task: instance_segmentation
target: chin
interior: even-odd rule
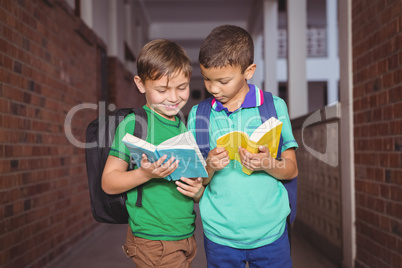
[[[161,115],[165,117],[172,118],[177,115],[180,111],[179,109],[175,110],[158,110],[157,112]]]

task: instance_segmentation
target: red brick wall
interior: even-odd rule
[[[62,0],[0,0],[0,206],[0,267],[43,267],[71,249],[95,228],[100,225],[93,220],[90,210],[85,161],[84,150],[72,145],[66,137],[64,126],[66,116],[73,107],[82,103],[99,103],[101,83],[99,47],[107,48],[83,23]],[[97,116],[96,110],[86,109],[75,114],[72,121],[72,132],[76,140],[83,142],[86,125]],[[132,86],[118,75],[114,77],[115,84],[121,90],[132,90]],[[113,92],[117,88],[109,88],[109,92]]]
[[[354,133],[356,189],[356,214],[357,250],[356,267],[402,267],[402,143],[402,2],[398,0],[354,0],[352,4],[353,56],[353,74],[354,85],[353,94],[354,116]]]

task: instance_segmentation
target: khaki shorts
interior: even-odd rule
[[[152,267],[169,268],[185,268],[189,267],[196,254],[197,248],[194,235],[186,239],[175,241],[154,240],[150,240],[134,236],[132,233],[130,226],[127,233],[126,243],[123,247],[124,252],[128,258],[131,258],[138,268]]]

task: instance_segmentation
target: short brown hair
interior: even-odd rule
[[[147,80],[157,80],[163,76],[171,77],[182,71],[186,77],[190,77],[192,73],[191,61],[183,48],[176,43],[165,39],[156,39],[146,44],[140,51],[137,61],[137,73],[143,83]]]
[[[199,63],[206,68],[220,68],[227,65],[236,66],[240,66],[242,73],[254,62],[254,46],[252,38],[247,31],[240,27],[232,25],[223,25],[213,29],[204,41],[201,47],[199,55]]]

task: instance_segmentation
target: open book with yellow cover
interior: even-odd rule
[[[282,122],[275,118],[271,117],[255,130],[250,136],[246,133],[242,131],[233,131],[221,136],[217,140],[217,147],[224,147],[228,151],[230,160],[236,160],[240,162],[240,155],[238,151],[239,146],[244,148],[253,153],[259,153],[259,146],[263,146],[269,148],[270,155],[274,158],[276,158],[281,134],[282,126]],[[243,167],[242,171],[249,175],[253,172],[250,169]]]

